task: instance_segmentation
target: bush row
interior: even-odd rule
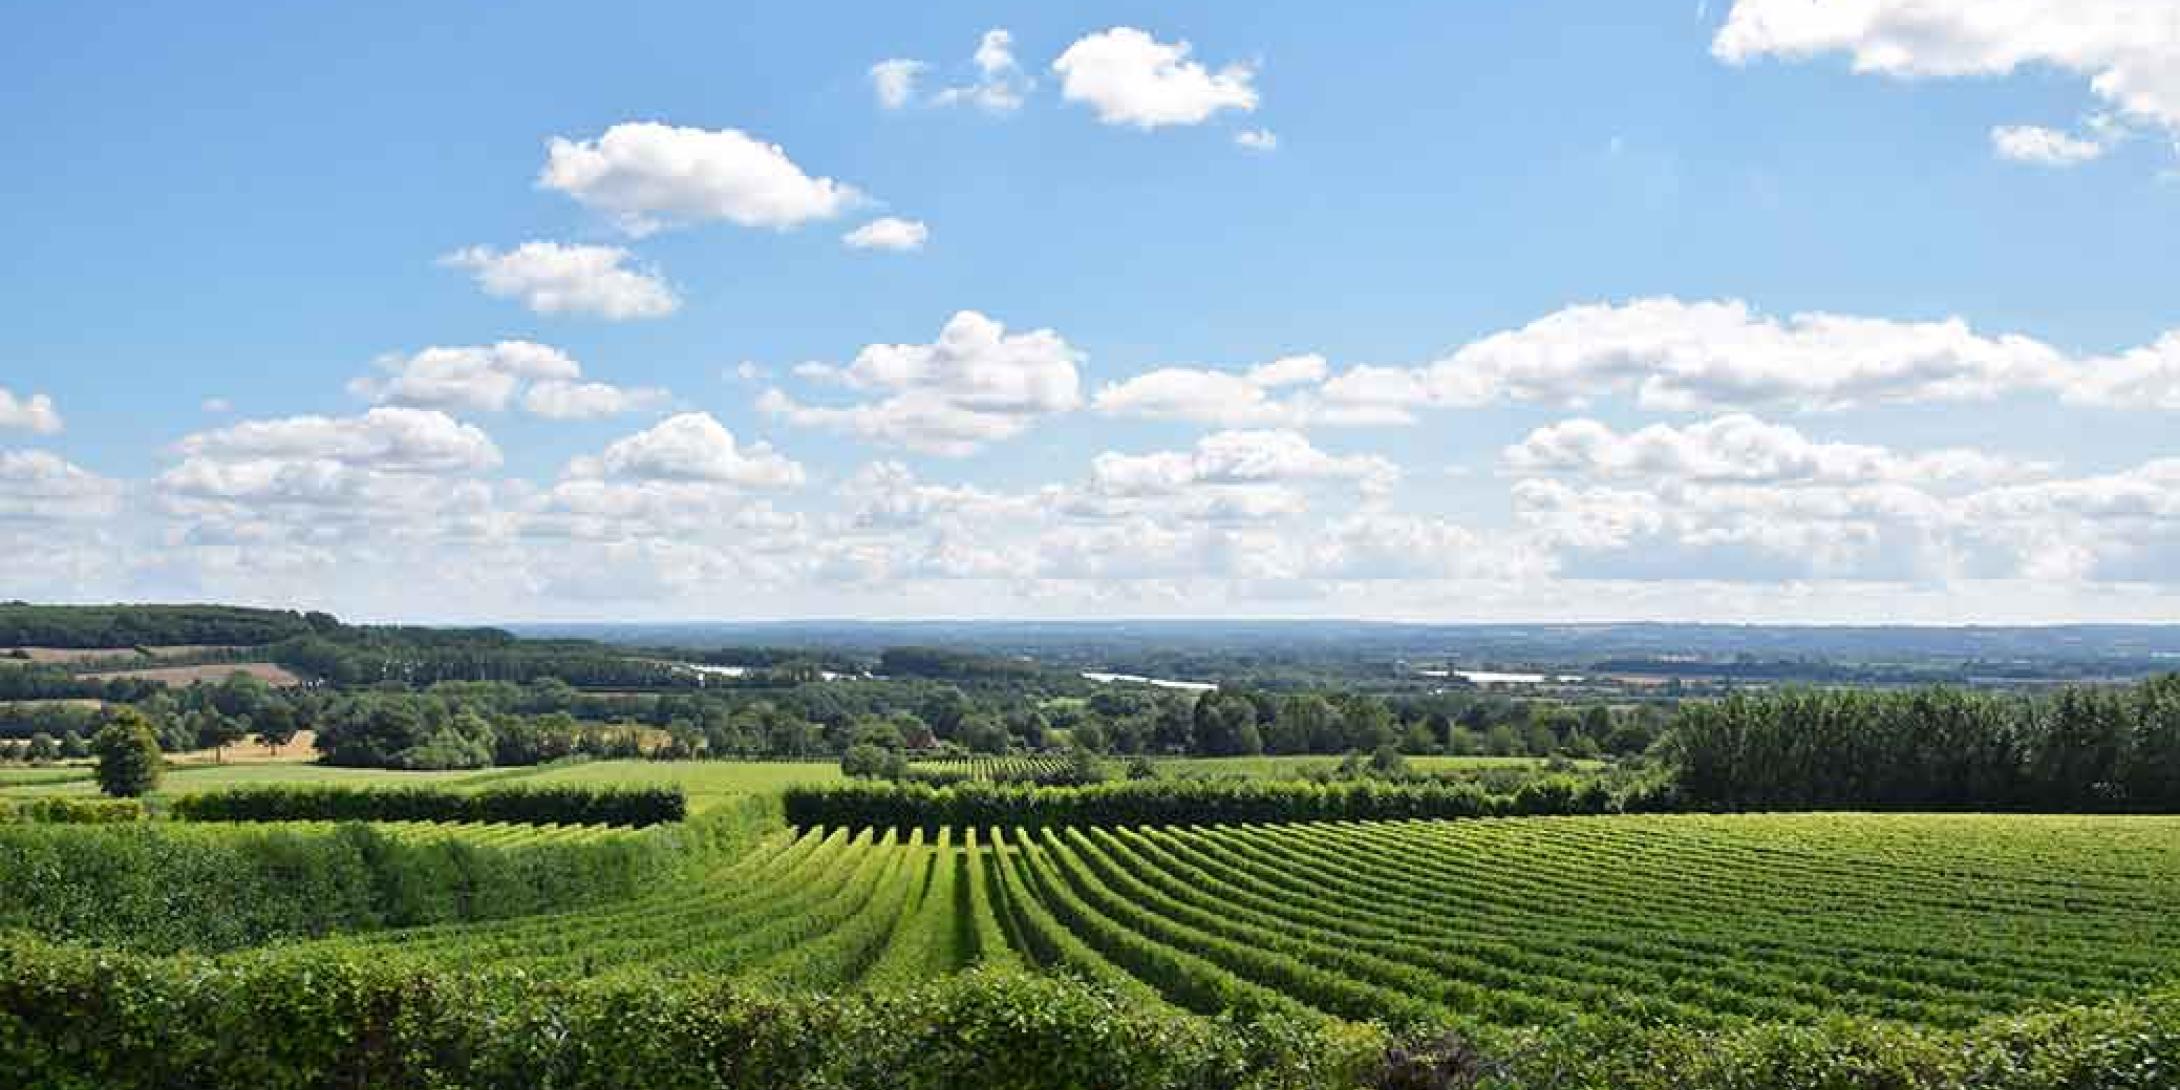
[[[1152,1090],[1187,1087],[1327,1088],[1349,1086],[1382,1049],[1373,1031],[1299,1019],[1230,1024],[1180,1017],[1060,979],[986,972],[965,974],[892,996],[782,997],[715,980],[645,976],[558,983],[295,953],[224,960],[154,959],[0,942],[0,1068],[21,1088],[99,1087],[105,1090],[297,1090],[323,1087],[603,1090],[687,1088],[952,1090],[956,1088]]]
[[[1745,1025],[1706,1031],[1590,1019],[1552,1028],[1430,1038],[1393,1048],[1378,1028],[1290,1014],[1204,1019],[1068,979],[982,969],[897,993],[785,997],[711,979],[626,975],[567,982],[434,970],[307,951],[214,960],[102,953],[0,940],[0,1068],[20,1087],[300,1090],[323,1087],[620,1090],[625,1087],[937,1090],[943,1088],[1166,1090],[1219,1087],[1302,1090],[1489,1087],[1516,1090],[2169,1090],[2180,1055],[2180,993],[1999,1019],[1965,1030],[1934,1030],[1846,1017],[1814,1025]]]
[[[606,789],[578,786],[508,787],[469,792],[424,788],[367,788],[321,785],[267,785],[176,797],[170,809],[174,817],[196,821],[422,821],[625,826],[638,827],[681,821],[686,817],[686,796],[677,786]]]
[[[246,828],[137,823],[99,826],[5,825],[0,833],[0,930],[12,927],[59,939],[151,951],[235,949],[275,938],[450,921],[495,918],[572,907],[636,894],[682,861],[686,839],[681,828],[593,839],[547,839],[511,846],[482,846],[457,837],[405,838],[360,823],[328,828]]]
[[[1616,794],[1602,779],[1549,776],[1531,779],[1510,793],[1493,793],[1473,783],[1355,781],[1326,783],[1245,779],[1125,781],[1070,787],[967,783],[950,786],[865,781],[788,788],[783,801],[788,821],[800,828],[923,828],[997,826],[1022,828],[1183,824],[1262,823],[1596,813],[1663,808],[1669,797],[1637,789]]]
[[[60,824],[107,824],[139,821],[146,816],[141,801],[133,799],[76,798],[56,796],[46,798],[0,799],[0,823],[25,822]]]

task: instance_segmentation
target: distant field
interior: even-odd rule
[[[142,658],[142,654],[134,647],[88,648],[23,647],[18,649],[0,648],[0,663],[13,656],[12,651],[19,650],[27,654],[30,661],[42,664],[63,664],[129,657]],[[163,645],[144,648],[154,658],[179,657],[241,649],[224,645],[195,644],[191,645]]]
[[[488,782],[505,777],[504,770],[404,771],[347,768],[296,762],[258,762],[221,765],[194,764],[169,768],[157,795],[186,794],[237,786],[282,783],[336,783],[363,786],[460,785],[462,781],[483,778]],[[61,782],[38,782],[37,775],[50,776],[68,769],[40,768],[0,770],[0,795],[17,796],[46,795],[93,795],[99,793],[87,767],[74,770],[81,773],[80,778]]]
[[[582,784],[604,786],[679,786],[687,793],[692,811],[706,810],[732,797],[759,794],[776,794],[791,785],[838,782],[844,778],[836,761],[778,762],[712,761],[674,762],[619,760],[556,766],[522,776],[519,781],[525,785]]]
[[[278,664],[266,662],[232,662],[181,666],[87,672],[81,676],[98,679],[129,678],[156,681],[179,687],[201,682],[216,683],[239,671],[261,679],[274,686],[289,687],[302,684],[302,679]]]

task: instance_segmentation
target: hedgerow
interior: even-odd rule
[[[460,835],[423,835],[361,824],[311,828],[244,828],[139,823],[96,826],[0,825],[0,924],[62,939],[152,951],[233,949],[277,938],[439,922],[507,917],[631,896],[678,866],[686,849],[678,829],[584,837],[527,833],[528,839],[485,843]]]
[[[180,796],[171,803],[172,815],[185,820],[239,822],[309,821],[421,821],[630,826],[639,827],[681,821],[687,814],[686,797],[679,787],[598,788],[581,786],[504,787],[467,792],[425,788],[364,788],[334,785],[266,785]]]
[[[0,940],[0,1071],[23,1090],[372,1087],[376,1090],[594,1090],[677,1087],[932,1090],[943,1088],[1157,1090],[1222,1087],[1301,1090],[1485,1087],[1512,1090],[2169,1090],[2180,1055],[2180,992],[1996,1018],[1959,1030],[1925,1029],[1877,1019],[1843,1017],[1812,1025],[1741,1024],[1706,1030],[1591,1017],[1542,1028],[1423,1033],[1397,1041],[1378,1028],[1303,1014],[1205,1019],[1067,978],[982,969],[900,992],[786,996],[717,980],[631,973],[574,982],[414,966],[403,961],[282,952],[221,959],[145,957]]]
[[[516,1090],[616,1090],[675,1087],[936,1090],[975,1087],[997,1090],[1177,1090],[1196,1087],[1325,1088],[1352,1086],[1382,1051],[1382,1037],[1370,1029],[1303,1018],[1221,1022],[1183,1017],[1068,980],[982,970],[894,994],[788,998],[714,980],[646,976],[563,983],[328,956],[156,959],[0,942],[0,1070],[23,1089],[97,1086],[111,1090],[190,1090],[219,1087]]]
[[[104,799],[55,796],[42,798],[0,799],[0,823],[25,822],[60,824],[107,824],[140,821],[146,816],[142,803],[135,799]]]
[[[945,787],[876,781],[791,787],[784,795],[785,816],[797,827],[927,829],[996,826],[1023,828],[1247,823],[1272,824],[1337,820],[1374,820],[1609,813],[1628,808],[1628,798],[1615,795],[1598,779],[1547,777],[1530,780],[1512,793],[1494,794],[1472,783],[1351,781],[1323,782],[1194,779],[1116,782],[1069,787],[968,782]]]

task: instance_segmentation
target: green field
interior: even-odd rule
[[[1811,1023],[1841,1013],[1927,1026],[1958,1027],[2044,1003],[2092,1001],[2172,982],[2180,956],[2180,820],[2165,818],[1820,815],[1555,818],[992,834],[778,834],[699,880],[605,910],[333,940],[381,954],[572,975],[664,969],[808,990],[904,982],[989,963],[1062,969],[1183,1010],[1283,1009],[1405,1024],[1520,1025],[1607,1012],[1695,1026],[1750,1020]]]

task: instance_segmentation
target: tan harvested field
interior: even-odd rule
[[[278,687],[290,687],[302,684],[301,678],[277,664],[265,662],[237,662],[88,672],[80,676],[101,680],[131,678],[159,681],[178,688],[198,682],[217,683],[236,672],[248,673]]]
[[[268,751],[254,740],[248,739],[228,748],[223,760],[215,750],[207,749],[167,755],[168,763],[178,766],[189,766],[211,764],[239,765],[308,763],[316,759],[314,732],[306,730],[298,733],[294,739],[276,754]]]
[[[0,660],[15,657],[14,652],[20,650],[32,662],[43,664],[66,664],[131,657],[145,658],[133,647],[85,648],[34,647],[0,648]],[[153,659],[183,657],[212,652],[236,650],[241,648],[227,645],[162,645],[145,648]]]
[[[94,698],[50,698],[28,700],[0,701],[0,708],[16,709],[21,708],[32,708],[44,706],[59,706],[95,709],[104,706],[104,701]]]

